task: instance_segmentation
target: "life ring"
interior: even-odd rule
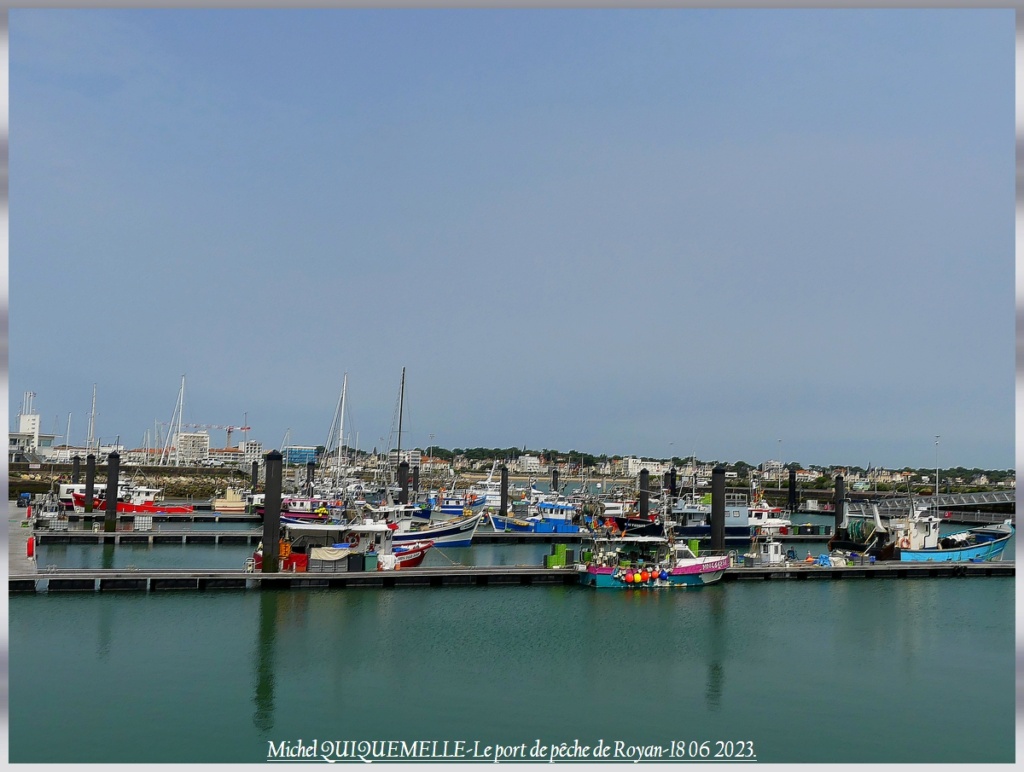
[[[357,532],[357,534],[353,534],[350,540],[350,543],[353,548],[358,547],[360,543],[360,536]]]
[[[901,549],[908,549],[910,546],[910,541],[909,537],[903,536],[899,541],[899,545]]]

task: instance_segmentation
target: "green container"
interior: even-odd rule
[[[364,561],[364,571],[376,571],[378,564],[378,557],[377,553],[366,553]]]
[[[585,551],[581,553],[581,562],[585,563],[589,563],[592,559],[593,555],[591,551]]]
[[[698,556],[699,540],[697,539],[690,539],[688,543],[689,548],[694,556]]]
[[[559,543],[554,545],[554,554],[560,556],[564,557],[567,549],[567,545],[563,543]]]

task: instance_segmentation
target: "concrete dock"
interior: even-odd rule
[[[391,571],[262,574],[243,571],[50,569],[28,573],[13,573],[9,578],[9,593],[73,591],[135,591],[154,592],[172,590],[203,591],[221,589],[277,589],[286,590],[364,588],[500,586],[573,585],[578,584],[578,573],[572,568],[548,568],[528,566],[463,567],[452,566]],[[725,583],[748,581],[847,581],[859,579],[919,579],[945,577],[1015,577],[1015,564],[1010,562],[988,563],[877,563],[873,565],[825,568],[803,564],[784,567],[734,567],[727,570],[721,579]]]

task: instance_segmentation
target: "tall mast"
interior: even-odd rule
[[[67,428],[65,438],[65,447],[67,460],[70,461],[71,453],[70,442],[71,420],[72,414],[69,412]]]
[[[169,424],[168,433],[161,456],[160,465],[166,465],[170,460],[170,451],[171,443],[174,442],[175,454],[175,465],[180,466],[180,436],[182,425],[183,401],[185,385],[185,375],[183,375],[181,381],[178,397],[172,417]]]
[[[347,371],[343,377],[343,386],[341,398],[340,413],[338,450],[336,480],[336,485],[340,484],[343,454],[344,434],[343,430],[344,424],[344,418],[347,383]]]
[[[399,409],[399,418],[396,463],[401,463],[400,455],[401,445],[402,425],[404,402],[405,367],[403,367],[402,372]]]
[[[89,416],[87,444],[87,453],[92,452],[93,448],[94,434],[94,426],[96,411],[96,385],[94,382],[93,387],[91,409]]]

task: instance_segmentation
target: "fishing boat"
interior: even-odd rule
[[[280,512],[282,522],[297,523],[305,522],[320,523],[326,523],[332,520],[342,520],[337,516],[341,504],[335,500],[318,497],[287,496],[281,499]],[[257,514],[262,517],[265,513],[265,500],[256,509]]]
[[[536,532],[537,520],[529,520],[523,515],[518,516],[514,513],[504,515],[500,514],[496,511],[488,511],[487,516],[493,530],[497,532],[512,532],[531,533]]]
[[[785,524],[774,522],[774,518],[763,517],[759,524],[752,517],[747,495],[742,493],[726,493],[724,504],[724,538],[727,546],[746,546],[753,537],[771,535],[788,535],[790,527],[788,519]],[[675,536],[685,539],[706,539],[711,537],[711,519],[712,507],[710,494],[698,494],[694,492],[685,494],[675,500],[671,507],[670,526]],[[767,513],[762,507],[760,513]]]
[[[493,479],[498,466],[498,461],[495,460],[489,473],[486,478],[470,486],[468,490],[468,494],[484,500],[484,509],[493,510],[499,510],[501,505],[501,481]]]
[[[873,518],[869,520],[849,518],[849,509],[844,507],[843,519],[835,537],[828,542],[829,551],[867,555],[879,561],[920,562],[983,562],[1000,560],[1007,544],[1015,531],[1011,520],[992,524],[976,526],[943,535],[940,531],[941,519],[923,504],[911,502],[911,510],[883,522],[876,505],[872,505]]]
[[[73,511],[75,507],[74,494],[78,492],[82,497],[83,506],[86,487],[85,483],[60,483],[58,490],[58,498],[61,508],[67,511]],[[94,497],[103,496],[106,489],[106,483],[101,482],[93,484],[93,493]],[[121,481],[118,485],[118,498],[123,499],[130,484],[126,481]]]
[[[784,535],[788,534],[792,526],[791,520],[783,516],[783,508],[770,505],[761,494],[747,507],[748,524],[754,535]]]
[[[212,511],[220,513],[242,513],[246,512],[248,505],[247,498],[248,490],[233,486],[228,486],[223,496],[213,498],[211,502]]]
[[[934,529],[896,531],[898,559],[902,562],[980,562],[999,561],[1015,531],[1010,518],[1000,523],[977,526],[944,535],[938,535],[938,517],[919,518],[929,526],[934,519]],[[920,532],[925,535],[920,538],[916,538]]]
[[[419,566],[434,543],[428,539],[400,544],[394,543],[394,530],[384,523],[372,521],[354,523],[332,524],[310,523],[282,524],[283,531],[278,550],[281,571],[328,573],[373,570],[395,570]],[[263,546],[261,541],[253,554],[247,570],[262,570]]]
[[[467,514],[475,514],[483,511],[487,502],[486,496],[479,496],[469,492],[461,493],[448,492],[443,488],[439,492],[427,496],[426,503],[430,506],[431,514],[431,519],[440,520]]]
[[[699,556],[685,543],[673,541],[663,536],[623,536],[614,538],[595,537],[593,550],[584,552],[577,567],[581,584],[595,588],[642,589],[656,589],[680,587],[697,587],[718,582],[730,565],[730,558],[726,555],[703,554]]]
[[[424,522],[414,518],[401,518],[387,523],[394,531],[394,542],[396,546],[408,544],[416,541],[428,539],[438,546],[453,547],[470,547],[476,530],[484,516],[483,511],[475,514],[463,515],[445,520]]]
[[[123,496],[116,501],[116,513],[121,514],[164,514],[193,513],[195,508],[191,505],[170,505],[158,500],[159,489],[143,488],[127,488]],[[85,513],[86,495],[75,491],[71,493],[75,513]],[[105,511],[106,506],[105,491],[93,497],[93,512]]]
[[[641,516],[634,506],[632,502],[618,501],[603,501],[602,506],[602,514],[594,516],[590,522],[593,531],[603,531],[610,534],[619,534],[637,536],[664,536],[664,525],[661,517],[655,513],[650,513],[646,516]]]

